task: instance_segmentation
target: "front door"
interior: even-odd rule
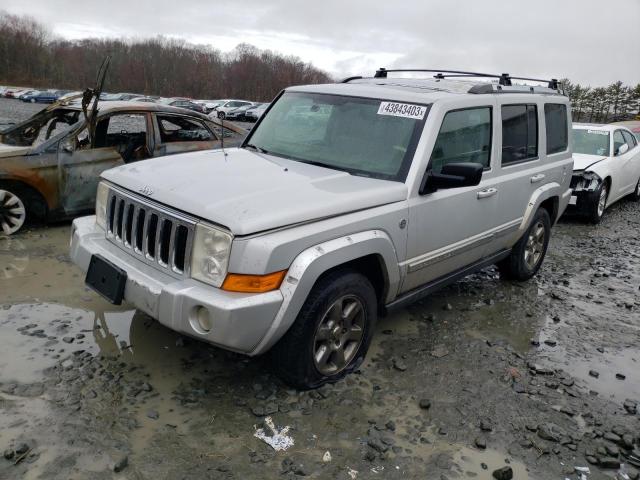
[[[101,172],[109,168],[124,164],[123,159],[115,147],[109,146],[98,148],[91,148],[87,127],[80,131],[72,133],[60,142],[58,151],[59,177],[59,185],[60,199],[65,213],[70,214],[91,210],[94,206],[97,187]]]
[[[492,239],[493,219],[496,208],[497,191],[492,173],[492,140],[493,136],[492,119],[492,105],[448,111],[444,116],[427,168],[438,173],[446,163],[470,162],[483,164],[485,170],[479,186],[444,189],[409,199],[409,230],[407,250],[407,260],[403,262],[408,272],[400,290],[409,291],[421,285],[472,264],[483,258]]]

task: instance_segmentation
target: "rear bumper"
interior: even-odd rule
[[[192,279],[178,280],[135,258],[107,240],[104,231],[95,224],[95,216],[77,218],[73,223],[70,251],[71,260],[86,273],[92,255],[99,254],[127,272],[127,278],[124,295],[126,301],[154,318],[167,327],[200,340],[231,350],[248,354],[253,352],[269,330],[283,302],[283,296],[279,290],[261,294],[247,294],[227,292]],[[196,312],[200,307],[206,309],[212,324],[212,329],[206,333],[198,325]]]

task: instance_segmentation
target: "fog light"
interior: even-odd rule
[[[207,333],[212,329],[212,320],[210,316],[209,311],[205,307],[197,306],[193,308],[190,320],[191,325],[193,329],[197,332],[202,334]]]

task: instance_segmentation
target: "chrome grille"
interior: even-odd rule
[[[150,203],[144,200],[118,190],[110,189],[107,205],[106,235],[109,240],[134,256],[145,262],[180,278],[188,274],[191,248],[195,227],[195,221],[177,212]]]

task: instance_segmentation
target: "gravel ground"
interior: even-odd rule
[[[33,228],[13,237],[0,239],[0,422],[0,479],[233,479],[291,478],[346,479],[501,479],[555,479],[581,479],[578,467],[589,467],[588,479],[638,477],[627,457],[635,450],[640,457],[640,419],[636,406],[640,396],[640,327],[638,290],[640,286],[640,205],[624,200],[611,207],[598,227],[564,219],[554,230],[547,259],[537,278],[523,284],[501,281],[494,267],[473,275],[422,301],[381,320],[369,354],[359,371],[335,385],[308,392],[292,391],[270,374],[262,358],[250,359],[213,348],[175,333],[127,306],[113,307],[84,287],[82,275],[67,259],[69,223]],[[272,418],[277,431],[286,426],[295,444],[279,453],[253,434],[260,428],[272,435],[265,419]],[[12,103],[13,113],[28,115],[27,106]],[[0,117],[5,116],[4,101],[0,99]]]

